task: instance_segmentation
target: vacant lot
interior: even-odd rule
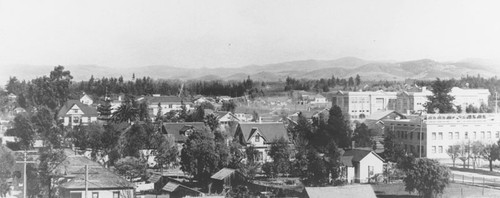
[[[483,194],[483,188],[479,187],[452,183],[446,188],[444,194],[441,196],[444,198],[449,198],[472,197],[500,197],[500,190],[495,189],[485,188]],[[394,198],[398,197],[407,198],[414,198],[419,197],[418,194],[413,193],[411,194],[404,190],[405,188],[403,183],[397,183],[393,184],[382,184],[372,185],[372,186],[378,198]]]

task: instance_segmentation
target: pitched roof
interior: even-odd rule
[[[350,167],[354,167],[353,166],[352,162],[353,156],[341,156],[341,163],[346,166]]]
[[[218,172],[211,176],[211,179],[222,180],[225,178],[230,176],[236,172],[236,171],[237,170],[228,168],[224,168],[218,171]]]
[[[199,191],[189,187],[183,185],[178,183],[173,182],[169,182],[161,189],[168,192],[173,192],[180,188],[184,188],[182,189],[189,191],[193,194],[197,194],[199,195],[203,194],[203,193]]]
[[[332,197],[332,195],[337,198],[351,198],[355,197],[372,198],[376,198],[375,192],[371,186],[372,185],[347,185],[343,186],[321,187],[305,187],[307,194],[309,198],[323,198]]]
[[[52,174],[57,175],[73,175],[83,168],[87,165],[92,166],[100,166],[100,164],[89,159],[84,156],[71,155],[73,156],[69,156],[58,165],[52,172]]]
[[[135,185],[127,180],[100,166],[93,166],[89,167],[88,182],[88,188],[91,189],[134,189]],[[77,176],[73,179],[68,182],[62,184],[61,187],[67,189],[85,189],[85,169],[80,169]]]
[[[261,132],[261,134],[267,142],[283,137],[288,140],[288,137],[286,129],[284,124],[282,123],[240,123],[239,126],[241,130],[244,140],[247,141],[255,130],[256,129]]]
[[[60,111],[59,109],[58,117],[64,117],[71,108],[75,105],[76,105],[81,109],[84,114],[84,116],[97,116],[98,114],[97,110],[94,108],[90,106],[86,105],[82,103],[78,100],[69,100],[61,107]]]
[[[381,161],[385,161],[383,159],[374,152],[372,150],[358,149],[351,149],[353,150],[348,150],[344,152],[343,156],[352,156],[352,161],[355,162],[359,162],[365,157],[369,154],[371,153],[381,160]]]
[[[187,138],[187,136],[183,135],[186,131],[190,129],[199,130],[203,130],[206,128],[205,123],[201,122],[184,122],[180,123],[163,123],[163,126],[167,134],[169,134],[173,135],[176,141],[185,141]]]

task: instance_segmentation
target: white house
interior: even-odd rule
[[[287,131],[285,125],[282,123],[278,123],[240,123],[238,126],[234,135],[234,138],[244,146],[252,146],[259,152],[257,158],[257,162],[267,162],[272,160],[268,154],[270,148],[270,144],[275,140],[282,138],[288,139]]]
[[[344,159],[348,157],[352,157],[351,161],[354,168],[354,181],[358,183],[366,183],[370,181],[369,179],[373,177],[376,174],[383,174],[383,168],[384,160],[378,155],[374,152],[370,150],[355,149],[345,151],[343,155]],[[353,176],[347,175],[348,178],[352,178]]]
[[[218,111],[220,112],[215,112],[213,113],[217,116],[220,125],[226,127],[224,126],[229,126],[229,123],[234,122],[238,122],[241,120],[233,114],[234,113],[223,111]]]
[[[88,95],[84,93],[84,95],[80,98],[80,102],[86,105],[92,105],[93,103],[93,99]]]
[[[148,107],[151,116],[156,116],[159,110],[159,105],[161,106],[161,110],[163,114],[167,113],[173,110],[181,110],[183,105],[185,106],[187,110],[193,109],[193,103],[189,101],[184,101],[183,98],[175,96],[165,96],[156,95],[152,96],[148,96],[143,98],[139,98],[138,101],[140,102],[143,100],[147,101],[148,105]]]
[[[87,125],[90,123],[95,122],[97,121],[98,113],[96,109],[90,106],[86,105],[81,102],[77,100],[68,100],[65,104],[60,110],[58,114],[58,118],[62,120],[63,120],[63,125],[66,126],[72,126],[70,127],[81,125]]]

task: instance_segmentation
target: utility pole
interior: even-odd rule
[[[27,150],[26,150],[22,152],[24,152],[24,156],[23,161],[16,161],[16,163],[23,163],[23,168],[24,166],[23,173],[23,198],[26,198],[27,190],[27,164],[30,163],[36,163],[36,161],[27,161]]]
[[[423,135],[422,131],[423,119],[421,115],[420,120],[420,126],[419,141],[419,157],[420,159],[422,157],[421,153],[422,155],[422,143]]]
[[[85,165],[85,198],[88,198],[88,165]]]

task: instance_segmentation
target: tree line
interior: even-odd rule
[[[285,85],[284,89],[285,91],[296,90],[306,90],[304,91],[314,90],[318,92],[326,92],[330,91],[330,88],[334,88],[337,86],[342,86],[344,91],[350,88],[359,87],[361,83],[361,77],[358,75],[355,76],[355,78],[351,77],[344,79],[340,78],[336,78],[332,74],[332,77],[328,79],[322,78],[318,80],[296,79],[288,76],[285,81]]]

